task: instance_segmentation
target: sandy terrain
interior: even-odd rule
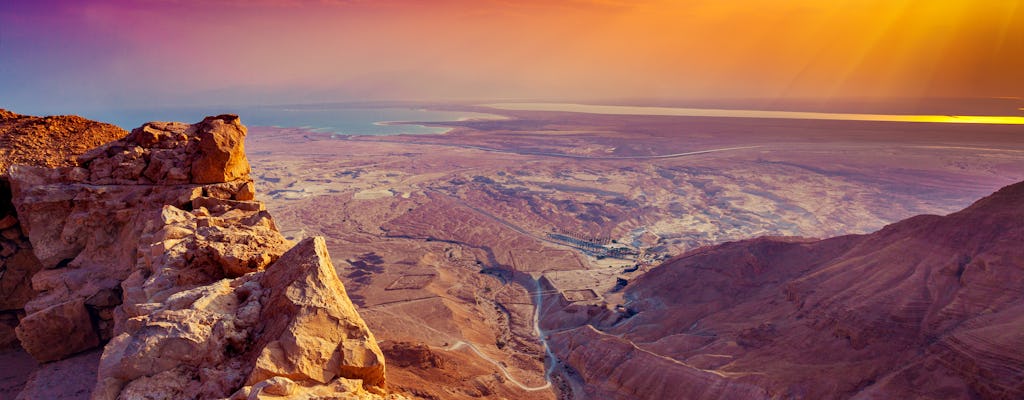
[[[392,386],[424,398],[470,398],[489,395],[513,398],[554,398],[556,389],[523,390],[545,386],[544,348],[534,328],[534,296],[538,286],[566,301],[615,307],[620,301],[619,287],[668,257],[696,247],[763,235],[819,237],[868,232],[914,214],[952,212],[1004,185],[1024,178],[1024,140],[1019,139],[1019,127],[835,121],[805,121],[642,116],[618,116],[506,111],[511,120],[455,122],[447,135],[334,137],[324,134],[273,128],[252,128],[247,147],[258,189],[287,237],[326,236],[336,266],[364,318],[380,341],[413,343],[423,357],[443,359],[427,381],[419,364],[389,366]]]

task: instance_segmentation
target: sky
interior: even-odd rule
[[[96,108],[234,104],[240,105],[393,100],[454,101],[503,101],[507,100],[605,102],[626,99],[678,100],[717,98],[908,98],[921,99],[951,97],[1016,98],[1024,97],[1024,0],[428,0],[114,0],[110,1],[4,0],[0,2],[0,108],[39,114],[71,112]]]

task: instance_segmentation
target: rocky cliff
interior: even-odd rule
[[[832,398],[1015,399],[1024,397],[1024,234],[1024,182],[1006,187],[962,211],[946,216],[920,216],[890,225],[873,234],[820,240],[761,238],[699,249],[667,262],[627,286],[626,302],[619,312],[592,310],[591,326],[552,333],[551,346],[570,376],[586,385],[582,392],[601,398]],[[547,318],[547,325],[557,325],[557,318]]]
[[[10,157],[11,199],[21,231],[31,245],[31,257],[39,270],[31,274],[31,289],[16,331],[18,343],[42,365],[34,380],[53,379],[53,362],[103,345],[91,398],[273,398],[284,397],[371,398],[386,396],[384,359],[374,338],[348,298],[320,238],[311,238],[293,246],[283,238],[262,204],[256,201],[243,146],[246,130],[235,115],[222,115],[191,125],[176,123],[148,123],[123,138],[81,153],[63,163],[23,165],[21,156]],[[31,381],[19,398],[51,397],[53,386]]]
[[[0,350],[18,342],[14,330],[19,318],[24,316],[24,305],[34,296],[30,279],[41,267],[32,250],[31,243],[23,233],[11,200],[11,191],[8,168],[14,164],[45,167],[74,166],[73,156],[105,143],[121,138],[128,133],[120,128],[74,116],[35,117],[18,114],[0,109],[0,295]]]

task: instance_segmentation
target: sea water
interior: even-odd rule
[[[439,134],[449,130],[445,127],[417,125],[416,122],[448,122],[469,119],[501,119],[496,115],[470,112],[432,110],[420,108],[314,105],[295,106],[252,106],[242,107],[220,106],[161,108],[153,109],[113,110],[85,115],[90,118],[114,124],[129,130],[151,121],[176,121],[194,123],[202,120],[206,115],[235,114],[240,116],[242,123],[248,126],[264,126],[307,129],[313,131],[347,135]]]
[[[504,110],[561,112],[612,115],[635,115],[701,117],[816,120],[857,121],[933,123],[961,123],[1019,125],[1024,124],[1024,115],[971,115],[897,114],[823,112],[771,110],[727,109],[671,107],[604,105],[561,103],[494,103],[482,105],[495,109]]]

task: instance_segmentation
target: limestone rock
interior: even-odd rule
[[[89,174],[68,170],[67,174],[87,176],[86,181],[95,184],[116,184],[150,183],[162,185],[192,184],[215,184],[249,180],[249,165],[244,153],[244,139],[247,131],[236,115],[222,115],[206,118],[197,124],[189,125],[180,123],[152,122],[135,129],[125,138],[91,150],[77,157],[77,161]]]
[[[342,378],[337,378],[328,385],[304,386],[298,384],[285,377],[275,377],[251,386],[244,387],[229,398],[233,400],[266,400],[297,399],[354,400],[379,400],[383,399],[394,400],[404,399],[406,397],[394,394],[385,395],[365,390],[362,386],[361,381]]]
[[[10,169],[10,180],[0,180],[0,295],[0,341],[10,341],[11,329],[27,352],[44,364],[19,398],[61,397],[68,393],[45,379],[59,379],[65,364],[86,372],[93,399],[142,398],[401,398],[386,394],[384,360],[374,338],[352,304],[328,257],[323,239],[308,239],[291,249],[262,203],[257,202],[242,144],[246,131],[235,116],[208,117],[198,124],[151,122],[127,136],[84,153],[56,168],[14,164]],[[101,357],[71,356],[95,347],[108,340]],[[78,388],[73,396],[81,397],[90,390]],[[3,119],[23,117],[3,114]]]
[[[251,210],[263,210],[262,205],[252,202],[252,183],[248,176],[248,164],[241,152],[227,157],[230,162],[219,162],[225,155],[215,151],[241,151],[245,130],[234,116],[209,117],[196,125],[154,122],[134,130],[126,137],[86,152],[75,159],[76,166],[56,169],[17,165],[10,168],[12,200],[21,228],[27,235],[26,246],[39,262],[35,264],[23,263],[20,270],[13,269],[9,278],[0,277],[0,287],[10,292],[13,306],[22,304],[29,315],[64,303],[93,298],[100,293],[121,292],[121,283],[136,271],[140,244],[152,245],[139,239],[152,227],[150,232],[164,226],[159,217],[165,205],[191,210],[194,200],[211,195],[217,197],[201,204],[221,205],[207,220],[218,220],[227,227],[209,227],[192,241],[186,251],[190,260],[195,254],[215,270],[201,276],[194,273],[163,282],[165,290],[171,292],[210,283],[227,275],[236,276],[265,267],[284,251],[285,243],[267,214],[253,216]],[[97,319],[96,325],[101,339],[113,337],[113,309],[120,303],[108,298],[101,303],[92,302],[86,306]],[[204,184],[191,183],[189,178],[192,165],[204,165],[208,175],[219,173],[222,180],[206,180]],[[35,294],[28,293],[23,283],[7,283],[8,279],[28,282],[30,276]],[[59,344],[36,343],[32,349],[63,349]],[[209,147],[204,141],[236,144]],[[200,230],[193,224],[189,232]],[[41,273],[33,273],[40,268],[47,269]],[[53,340],[57,337],[42,335]]]
[[[261,286],[279,288],[269,293],[261,318],[264,327],[256,346],[262,348],[254,369],[246,383],[253,384],[277,376],[285,376],[297,381],[328,383],[336,377],[362,380],[364,385],[383,387],[385,383],[384,358],[372,334],[357,313],[331,263],[323,238],[317,237],[304,240],[283,256],[278,262],[289,267],[268,269],[260,278]]]
[[[201,184],[210,183],[227,182],[248,177],[250,168],[244,152],[243,139],[247,132],[245,127],[239,123],[239,118],[235,115],[223,115],[215,117],[208,117],[198,124],[198,147],[201,156],[194,160],[191,167],[192,182]]]
[[[117,336],[106,346],[99,370],[99,381],[93,393],[93,399],[112,399],[139,392],[158,398],[208,398],[227,397],[239,391],[253,395],[301,392],[333,393],[343,388],[337,395],[348,393],[384,394],[384,360],[373,336],[355,310],[332,266],[322,238],[311,238],[300,243],[283,255],[267,270],[177,292],[160,301],[150,298],[132,308],[125,304],[128,315]]]
[[[17,335],[24,349],[40,362],[46,362],[60,360],[68,355],[73,354],[96,347],[99,343],[99,338],[83,300],[77,299],[33,313],[22,319],[16,330]]]
[[[35,296],[31,283],[33,275],[43,267],[35,256],[29,240],[25,235],[11,200],[12,195],[8,172],[8,168],[15,164],[45,167],[68,167],[74,165],[73,157],[91,148],[124,136],[127,132],[117,127],[73,116],[35,117],[20,115],[0,109],[0,318],[3,322],[0,326],[0,348],[8,347],[15,338],[13,328],[27,303]]]
[[[261,270],[274,261],[291,246],[280,234],[270,215],[259,205],[254,205],[248,210],[214,207],[214,212],[203,206],[189,212],[166,204],[157,217],[144,227],[137,252],[138,262],[135,269],[123,284],[125,305],[123,311],[132,316],[144,314],[146,310],[136,311],[135,304],[149,304],[162,302],[175,293],[214,282],[225,277],[234,277]],[[212,204],[200,197],[194,204]]]
[[[123,137],[128,133],[124,130],[112,125],[89,120],[78,116],[59,116],[37,117],[22,115],[0,110],[0,176],[6,175],[8,167],[17,164],[49,167],[74,166],[71,158],[88,150]]]
[[[6,252],[7,245],[14,249],[0,259],[0,295],[0,311],[23,309],[25,305],[34,295],[31,285],[31,279],[42,267],[26,240],[0,242],[0,246],[4,246],[5,250],[2,254]]]

